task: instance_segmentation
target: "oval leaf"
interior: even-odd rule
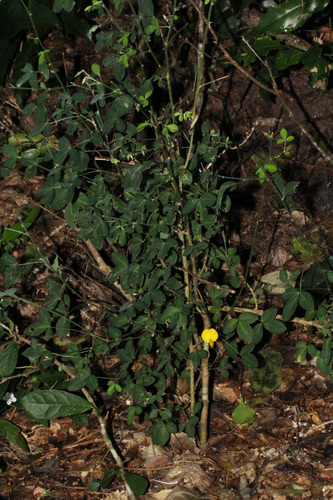
[[[21,401],[23,407],[33,418],[50,420],[61,417],[65,417],[70,415],[74,415],[88,411],[94,407],[86,400],[76,395],[59,390],[36,390],[23,397]]]
[[[287,0],[280,5],[270,8],[268,12],[261,17],[257,26],[256,32],[271,33],[276,33],[289,32],[293,31],[304,24],[308,18],[312,16],[316,11],[324,9],[329,2],[329,0],[313,0],[309,1],[303,0]]]
[[[146,491],[148,487],[148,481],[143,477],[132,473],[126,472],[124,476],[126,482],[135,495],[143,495]]]
[[[252,423],[255,419],[255,410],[249,407],[242,401],[241,402],[235,409],[232,414],[232,417],[235,424],[239,425]]]
[[[248,343],[251,343],[253,340],[253,330],[251,326],[247,323],[240,321],[239,321],[237,325],[237,333],[239,337],[243,340]]]
[[[299,305],[304,309],[307,311],[313,311],[314,309],[314,301],[312,296],[309,292],[305,291],[303,291],[300,293],[299,300]]]
[[[3,351],[0,356],[0,377],[7,377],[11,376],[14,371],[16,367],[18,356],[18,346],[15,342],[11,342]]]
[[[0,434],[5,435],[10,442],[20,447],[24,452],[29,453],[29,449],[23,436],[22,436],[20,428],[8,421],[3,419],[0,419]]]
[[[281,321],[277,320],[270,320],[272,321],[266,322],[264,323],[264,327],[271,333],[276,334],[280,334],[285,332],[287,328],[286,327]]]
[[[282,315],[283,319],[283,321],[288,321],[294,313],[298,305],[299,299],[299,294],[297,293],[290,296],[290,297],[285,304]]]

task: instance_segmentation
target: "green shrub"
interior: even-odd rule
[[[6,344],[0,355],[0,397],[13,403],[12,394],[31,417],[45,423],[49,419],[70,415],[82,422],[91,409],[98,415],[105,441],[114,454],[119,469],[109,472],[106,478],[91,485],[95,490],[108,484],[117,473],[122,474],[130,489],[139,495],[147,485],[126,472],[107,435],[104,422],[92,396],[100,382],[93,369],[93,359],[101,353],[117,353],[122,363],[118,378],[108,382],[108,394],[122,393],[131,403],[128,412],[128,424],[138,415],[153,422],[149,431],[155,444],[166,445],[172,433],[184,430],[192,438],[199,430],[201,447],[207,446],[209,369],[219,369],[226,378],[236,356],[250,369],[258,368],[257,348],[267,334],[282,334],[298,310],[325,335],[322,351],[299,342],[299,358],[317,355],[319,368],[332,375],[331,304],[325,293],[325,302],[314,301],[309,290],[303,290],[306,274],[293,288],[287,274],[281,271],[280,279],[286,284],[282,319],[275,308],[259,311],[256,300],[253,310],[239,308],[238,301],[245,287],[253,293],[246,277],[239,270],[240,259],[236,249],[228,245],[225,233],[225,217],[232,205],[230,193],[237,188],[237,181],[224,176],[219,160],[232,144],[202,118],[203,93],[206,89],[205,51],[209,50],[208,37],[214,2],[205,2],[206,23],[198,22],[200,49],[194,73],[194,89],[189,109],[185,109],[187,96],[177,96],[171,60],[184,43],[179,27],[183,9],[175,3],[169,14],[157,17],[152,0],[142,0],[129,30],[125,31],[102,2],[96,1],[86,10],[103,9],[113,31],[100,29],[96,35],[96,52],[107,46],[108,52],[101,64],[93,63],[90,72],[82,69],[73,83],[65,87],[53,67],[52,59],[38,34],[38,23],[34,26],[40,50],[38,70],[27,62],[16,85],[30,84],[37,92],[37,99],[23,108],[24,115],[34,114],[37,124],[27,140],[12,140],[2,148],[6,158],[2,165],[2,175],[8,175],[15,167],[24,170],[27,177],[44,171],[45,181],[38,191],[40,203],[49,209],[63,212],[69,227],[77,230],[77,237],[86,240],[101,263],[101,250],[109,261],[101,267],[107,275],[110,287],[114,287],[123,295],[123,305],[101,308],[101,317],[110,325],[102,337],[84,330],[72,319],[75,291],[67,283],[64,268],[56,257],[52,260],[36,246],[24,263],[17,261],[13,250],[21,238],[30,239],[29,229],[38,215],[35,209],[16,224],[6,229],[1,238],[1,267],[4,272],[5,291],[0,292],[1,317],[0,336]],[[48,268],[48,296],[39,307],[38,319],[18,335],[11,312],[12,301],[22,300],[17,285],[23,274]],[[253,156],[258,168],[256,175],[261,185],[271,184],[285,210],[292,213],[292,196],[297,184],[284,182],[282,157],[289,155],[291,138],[283,128],[277,142],[283,152]],[[50,75],[59,79],[59,105],[49,118],[47,111],[48,91],[47,82]],[[190,402],[186,404],[177,396],[176,387],[179,377],[189,381],[191,388]],[[78,328],[90,341],[84,351],[78,347],[74,333]],[[243,401],[235,415],[239,422],[253,421],[252,410],[244,415]],[[74,3],[56,2],[52,10],[60,15],[70,10]],[[61,122],[66,133],[54,139],[52,124]],[[198,401],[194,387],[201,374],[202,401]],[[0,428],[13,440],[13,431],[3,420]],[[28,362],[28,369],[17,366],[19,352]],[[61,355],[56,353],[54,337],[63,342]],[[29,384],[13,376],[28,371]],[[118,15],[124,6],[119,0],[113,3]],[[111,68],[114,76],[111,82],[102,75]],[[228,279],[222,282],[221,267],[228,270]],[[277,27],[278,32],[284,29],[283,16]],[[318,2],[318,11],[328,3]],[[294,14],[294,29],[299,25]],[[85,398],[73,393],[82,391]]]

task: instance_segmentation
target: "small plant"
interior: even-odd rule
[[[258,176],[260,183],[264,183],[270,178],[276,180],[277,175],[271,175],[277,173],[275,172],[279,172],[284,168],[284,163],[281,159],[281,153],[273,155],[272,151],[273,143],[273,138],[272,134],[265,134],[265,135],[269,142],[270,149],[268,155],[264,152],[258,153],[252,156],[253,161],[255,162],[258,168],[255,174]],[[288,136],[286,129],[282,128],[280,132],[281,138],[276,141],[277,145],[283,144],[283,150],[282,154],[289,157],[290,153],[291,144],[287,146],[287,143],[292,141],[295,138],[292,136]]]
[[[283,152],[284,156],[289,156],[290,154],[291,145],[286,146],[288,145],[286,144],[294,140],[294,136],[288,136],[286,129],[282,128],[280,132],[280,134],[281,138],[277,140],[277,144],[283,144]]]

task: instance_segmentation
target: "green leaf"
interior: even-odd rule
[[[116,475],[117,475],[121,472],[120,471],[119,469],[115,470],[111,470],[104,472],[103,478],[102,479],[100,483],[100,487],[102,488],[106,488],[112,482]]]
[[[296,189],[299,184],[299,182],[289,182],[284,186],[283,197],[285,198],[290,195],[295,193],[296,191]]]
[[[225,325],[223,329],[223,333],[227,335],[235,331],[236,327],[237,327],[238,321],[236,318],[231,318],[233,319],[229,319],[225,324]]]
[[[128,412],[127,420],[127,424],[130,425],[133,423],[134,418],[136,414],[136,409],[135,407],[131,407]]]
[[[93,492],[98,492],[100,488],[100,481],[95,479],[89,483],[89,490]]]
[[[38,321],[31,324],[25,331],[29,336],[33,336],[34,337],[38,336],[50,328],[51,324],[51,315],[46,309],[40,308],[39,313],[39,319]]]
[[[272,320],[268,322],[263,323],[266,330],[273,334],[280,334],[285,332],[287,328],[286,327],[281,321],[277,320]]]
[[[303,53],[301,60],[306,67],[310,73],[315,82],[322,77],[326,75],[330,72],[332,67],[331,63],[326,60],[326,59],[322,57],[322,49],[319,45],[315,45],[310,47],[307,52]]]
[[[270,332],[274,334],[280,334],[286,331],[286,327],[281,321],[274,319],[277,313],[277,309],[273,308],[270,308],[264,312],[261,318],[261,321],[265,328]]]
[[[313,344],[309,344],[308,346],[307,344],[307,351],[309,355],[313,358],[317,356],[318,356],[319,352]],[[297,345],[296,346],[297,348]]]
[[[61,137],[59,140],[58,147],[59,145],[59,150],[55,156],[53,160],[53,162],[55,166],[59,164],[59,165],[63,164],[64,161],[68,154],[72,148],[72,146],[69,140],[65,137]]]
[[[296,290],[287,290],[282,296],[285,302],[284,308],[282,313],[283,321],[287,321],[291,318],[295,311],[298,305],[299,301],[299,294],[301,293]]]
[[[322,298],[329,293],[329,290],[326,283],[325,278],[325,274],[332,271],[333,265],[333,257],[329,256],[324,262],[318,263],[314,263],[304,274],[302,278],[301,283],[302,289],[314,290],[314,293],[321,296]]]
[[[236,425],[250,424],[254,421],[256,417],[256,413],[255,410],[246,405],[242,400],[241,402],[236,408],[233,412],[232,415],[233,420]]]
[[[181,169],[179,173],[179,177],[180,181],[183,185],[191,185],[193,181],[193,179],[192,175],[190,171],[186,169]]]
[[[3,419],[0,419],[0,433],[1,435],[5,435],[9,442],[10,442],[20,447],[24,452],[29,453],[29,449],[23,436],[22,436],[20,428],[8,421]]]
[[[315,307],[314,305],[314,301],[312,296],[309,292],[305,291],[302,291],[299,296],[299,304],[301,307],[307,311],[313,311]]]
[[[329,3],[329,0],[288,0],[274,7],[270,7],[266,14],[262,15],[255,30],[258,33],[274,33],[291,32],[303,25],[315,12],[323,10]]]
[[[264,311],[264,312],[261,317],[262,324],[270,321],[274,319],[277,313],[277,309],[275,308],[271,308]]]
[[[139,164],[134,164],[136,165],[131,166],[131,168],[127,169],[124,179],[124,187],[132,189],[130,190],[136,193],[139,190],[143,175],[143,170],[144,170],[143,166]]]
[[[194,439],[196,434],[195,426],[191,424],[187,423],[184,430],[188,437]]]
[[[123,79],[125,75],[125,68],[123,64],[119,61],[117,61],[114,65],[114,75],[117,81],[121,82]]]
[[[56,418],[69,416],[89,411],[93,408],[92,404],[80,397],[61,390],[37,390],[31,392],[23,397],[21,401],[23,407],[32,418],[51,420]]]
[[[195,211],[197,205],[199,200],[195,198],[191,197],[190,197],[186,203],[183,209],[182,213],[183,215],[187,215],[190,213]]]
[[[258,320],[258,316],[256,314],[252,313],[248,312],[250,313],[242,313],[239,318],[239,321],[244,323],[251,324],[257,321]]]
[[[162,447],[164,447],[166,445],[170,438],[170,434],[168,430],[167,429],[166,425],[164,425],[160,427],[158,431],[158,444]]]
[[[211,207],[216,204],[216,201],[217,199],[215,195],[211,193],[203,193],[200,198],[201,203],[205,206],[210,207]]]
[[[284,70],[290,66],[298,64],[304,53],[304,52],[301,51],[294,48],[289,48],[284,50],[280,50],[275,60],[274,64],[276,69],[280,70]]]
[[[59,338],[64,338],[69,334],[70,330],[70,320],[66,317],[60,317],[57,322],[56,325],[56,332]]]
[[[307,345],[304,341],[300,341],[296,343],[296,347],[298,351],[297,354],[297,360],[300,364],[305,358],[307,353]]]
[[[149,35],[153,33],[157,36],[161,35],[160,34],[160,30],[159,23],[158,19],[154,17],[149,17],[151,18],[147,18],[143,19],[142,23],[144,30],[145,35]]]
[[[243,364],[248,368],[256,368],[258,365],[258,360],[256,356],[251,353],[244,353],[242,352],[240,353]]]
[[[177,125],[175,124],[170,124],[166,126],[168,130],[172,133],[174,133],[178,131],[179,129]]]
[[[258,54],[262,56],[266,56],[271,50],[275,50],[280,48],[282,44],[279,40],[274,40],[269,36],[265,36],[267,37],[263,37],[257,38],[254,44],[254,48]]]
[[[124,478],[128,485],[135,495],[143,495],[146,491],[148,487],[148,483],[147,479],[139,475],[128,472],[126,472],[124,476]]]
[[[331,361],[332,357],[332,342],[328,339],[324,339],[322,349],[319,356],[324,362],[327,366]]]
[[[31,363],[37,363],[39,359],[42,355],[44,358],[46,354],[50,354],[51,355],[45,348],[37,344],[37,339],[33,338],[31,342],[31,347],[29,347],[23,351],[22,355],[28,358]]]
[[[118,274],[119,273],[121,273],[127,269],[129,265],[127,257],[123,254],[119,252],[112,252],[111,256],[114,263],[117,267]]]
[[[148,17],[153,17],[154,15],[154,5],[152,1],[153,0],[139,0],[139,9],[142,15]]]
[[[253,339],[252,341],[255,345],[262,341],[263,335],[263,325],[260,323],[258,323],[254,326],[253,331]]]
[[[324,359],[319,356],[318,356],[316,364],[319,369],[323,374],[328,375],[330,372],[331,371],[329,365],[325,363]]]
[[[55,0],[53,4],[53,12],[58,13],[63,9],[68,12],[69,12],[73,9],[74,5],[74,0]]]
[[[174,433],[174,434],[176,433],[178,429],[177,425],[173,422],[168,422],[166,425],[167,428],[170,433]]]
[[[14,158],[18,158],[18,151],[16,147],[10,144],[4,144],[2,148],[4,153],[8,156]]]
[[[3,233],[2,237],[5,242],[10,242],[23,235],[26,234],[25,228],[24,228],[23,224],[19,223],[17,223],[10,227],[11,228],[6,228],[4,232]]]
[[[288,280],[288,274],[286,270],[285,269],[281,269],[280,274],[279,272],[279,277],[282,283],[286,283]]]
[[[282,354],[275,350],[270,348],[265,348],[260,351],[260,354],[266,363],[263,367],[252,369],[250,373],[251,391],[255,394],[260,393],[263,395],[269,394],[279,387],[281,383],[281,367],[283,360]]]
[[[0,356],[0,377],[8,377],[12,375],[16,367],[18,358],[18,345],[15,341],[11,342],[5,347]]]
[[[7,382],[0,383],[0,399],[1,401],[6,392],[11,381],[9,380],[5,381]]]
[[[73,95],[72,97],[75,104],[76,103],[83,101],[87,98],[87,94],[83,92],[78,92],[74,94]]]
[[[69,383],[67,387],[68,391],[73,392],[77,391],[81,389],[86,386],[91,390],[93,391],[97,388],[98,384],[98,382],[97,378],[90,373],[90,369],[86,368],[88,369],[83,369],[81,373],[74,379],[72,379]]]
[[[35,221],[38,216],[40,212],[40,208],[41,207],[37,206],[30,211],[26,218],[24,222],[25,227],[27,228]]]
[[[77,206],[78,205],[71,202],[69,202],[66,206],[65,210],[64,211],[65,218],[68,223],[69,227],[74,228],[76,227],[76,220],[79,214],[79,211]]]
[[[237,333],[241,339],[250,344],[253,340],[253,330],[251,326],[247,323],[242,321],[238,321],[237,328]]]
[[[166,302],[166,298],[163,292],[160,290],[155,289],[150,292],[149,293],[151,300],[156,304],[162,304]]]
[[[91,66],[91,68],[92,72],[99,76],[100,74],[100,67],[97,63],[93,63]]]

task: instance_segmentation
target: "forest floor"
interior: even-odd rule
[[[295,344],[301,340],[308,341],[316,334],[307,326],[296,324],[290,331],[270,339],[267,349],[281,353],[278,387],[273,393],[259,397],[251,392],[250,372],[237,363],[229,379],[215,375],[213,401],[210,410],[209,444],[207,453],[201,454],[196,442],[183,434],[176,434],[165,448],[153,445],[147,432],[149,424],[138,419],[128,428],[126,421],[126,402],[118,397],[109,397],[102,390],[99,395],[101,402],[109,412],[109,425],[127,470],[144,475],[149,481],[149,491],[140,498],[147,500],[225,500],[240,499],[269,500],[333,498],[333,391],[333,383],[319,372],[314,362],[297,362]],[[254,177],[256,166],[250,156],[259,151],[267,151],[268,143],[265,134],[272,133],[275,141],[282,127],[295,137],[286,165],[286,178],[299,182],[294,199],[294,218],[312,245],[318,259],[323,260],[333,253],[333,168],[321,156],[279,102],[266,101],[260,96],[258,88],[236,70],[216,69],[216,90],[206,93],[204,114],[217,130],[226,131],[234,145],[244,143],[221,158],[222,174],[239,179],[239,186],[233,194],[233,209],[226,219],[229,243],[238,248],[244,263],[249,255],[255,230],[257,234],[249,275],[255,285],[261,287],[260,306],[282,306],[281,293],[268,288],[267,281],[272,285],[273,273],[280,270],[307,269],[314,261],[302,252],[295,239],[298,235],[288,213],[281,210],[273,192],[267,189],[259,222],[257,213],[262,187]],[[31,452],[27,455],[0,435],[0,500],[68,500],[127,499],[126,492],[120,480],[99,492],[89,491],[88,485],[92,479],[101,479],[105,471],[113,468],[114,462],[104,444],[96,418],[92,417],[87,425],[75,425],[70,418],[53,420],[47,428],[29,419],[23,410],[10,408],[1,416],[20,427]],[[122,301],[98,269],[84,241],[77,241],[75,231],[69,228],[62,214],[44,211],[31,230],[34,241],[45,248],[48,256],[58,255],[65,266],[75,269],[72,279],[92,304],[81,310],[82,325],[91,330],[101,328],[94,302],[114,304]],[[280,86],[293,97],[292,106],[297,119],[330,148],[333,143],[333,99],[331,95],[315,92],[309,85],[307,71],[297,67],[282,79]],[[15,171],[0,182],[0,212],[2,227],[15,222],[19,208],[37,202],[36,193],[43,177],[27,181],[21,172]],[[106,54],[96,54],[82,38],[59,37],[52,33],[46,42],[60,65],[66,62],[66,72],[75,73],[78,60],[88,68]],[[34,126],[16,105],[9,88],[1,90],[2,103],[1,118],[4,130],[15,134],[22,131],[29,132]],[[17,306],[17,313],[24,327],[36,320],[38,302],[46,297],[45,275],[30,276],[25,284],[25,292],[37,305],[33,307],[25,305]],[[257,417],[250,426],[238,426],[233,422],[232,413],[242,396],[255,411]],[[100,356],[97,362],[106,377],[116,373],[119,360],[115,353]],[[175,70],[180,80],[192,69],[184,66]],[[18,257],[25,253],[25,243],[16,249]],[[179,387],[181,397],[186,395],[188,387]]]

